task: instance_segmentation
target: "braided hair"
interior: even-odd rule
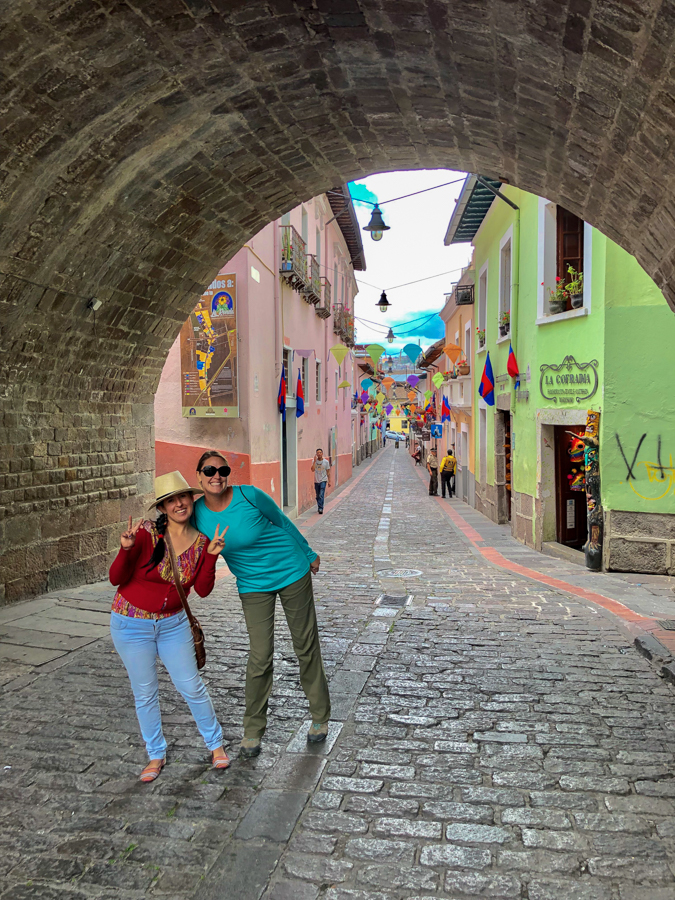
[[[153,550],[153,552],[148,563],[143,567],[149,570],[157,567],[164,557],[166,550],[166,545],[164,537],[168,524],[168,517],[165,512],[161,512],[155,523],[156,530],[159,535],[159,539]]]

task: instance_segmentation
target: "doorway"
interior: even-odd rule
[[[587,511],[584,474],[583,440],[584,426],[555,425],[554,430],[555,455],[556,519],[556,537],[558,543],[580,550],[587,539]]]
[[[505,510],[507,521],[511,522],[512,512],[512,464],[511,441],[511,416],[509,411],[503,411],[503,435],[504,461],[505,471],[504,475],[505,481]]]
[[[287,405],[286,421],[282,422],[282,502],[284,512],[290,516],[294,516],[297,506],[297,422],[295,414],[295,402],[289,398],[289,402],[293,404],[289,409]]]
[[[463,502],[468,503],[469,501],[469,467],[468,432],[463,430],[461,433],[461,457],[462,479],[462,496]]]

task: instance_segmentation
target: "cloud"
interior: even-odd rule
[[[373,204],[378,203],[378,196],[363,183],[349,182],[348,186],[352,199],[354,203],[371,208]],[[366,203],[360,202],[362,201],[369,201]]]

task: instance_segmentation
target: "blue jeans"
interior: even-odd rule
[[[162,731],[156,661],[157,655],[164,664],[175,686],[187,703],[209,750],[215,750],[223,744],[223,735],[210,697],[197,669],[193,639],[185,611],[162,619],[139,619],[111,612],[111,633],[114,645],[126,668],[131,682],[140,729],[150,759],[165,758],[167,744]]]
[[[323,510],[324,506],[324,501],[325,493],[327,482],[315,482],[315,490],[317,505],[319,510]]]

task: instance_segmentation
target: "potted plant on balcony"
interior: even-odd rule
[[[510,311],[505,311],[500,314],[499,321],[499,330],[500,336],[504,337],[509,333],[510,327]]]
[[[578,272],[570,265],[567,270],[570,277],[565,289],[569,292],[572,308],[577,309],[583,307],[583,272]]]
[[[465,376],[469,375],[470,371],[470,365],[467,359],[464,357],[459,360],[457,367],[460,376]]]
[[[479,349],[482,349],[484,347],[486,338],[486,329],[484,328],[482,329],[477,327],[476,330],[477,338],[479,346]]]

